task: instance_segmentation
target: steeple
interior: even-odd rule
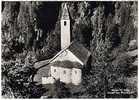
[[[69,18],[69,14],[68,10],[67,5],[65,2],[62,6],[62,15],[61,19],[66,20],[70,19]]]
[[[62,10],[61,23],[61,49],[63,49],[69,46],[70,44],[70,38],[71,40],[70,31],[70,21],[68,9],[66,4],[65,2],[62,6]]]

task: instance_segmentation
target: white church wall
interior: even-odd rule
[[[70,20],[61,20],[61,49],[63,49],[69,46],[70,44]]]
[[[51,84],[55,83],[55,79],[52,77],[42,77],[42,84]]]
[[[66,83],[66,84],[71,83],[71,69],[67,68],[60,68],[60,81]]]
[[[51,66],[50,71],[51,72],[51,76],[55,78],[57,81],[60,77],[60,74],[59,67],[53,66]]]
[[[79,85],[80,84],[82,79],[81,80],[82,73],[81,69],[73,68],[72,69],[72,77],[71,75],[72,83],[75,85]]]

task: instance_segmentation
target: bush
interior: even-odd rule
[[[19,98],[37,98],[41,97],[42,93],[46,92],[45,91],[45,90],[41,85],[37,85],[34,83],[33,83],[31,79],[32,75],[34,75],[35,71],[36,71],[33,66],[32,64],[28,65],[13,63],[8,63],[10,64],[6,64],[2,65],[2,76],[4,76],[8,79],[7,80],[5,84],[9,84],[8,85],[11,89],[14,95],[14,97]]]

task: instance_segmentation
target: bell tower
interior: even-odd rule
[[[65,49],[64,48],[69,46],[70,44],[70,37],[71,39],[70,34],[70,19],[68,9],[66,4],[65,2],[62,6],[62,10],[61,23],[61,49]]]

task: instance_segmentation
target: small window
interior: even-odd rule
[[[54,69],[54,72],[56,72],[56,69]]]
[[[75,74],[77,74],[77,71],[75,71]]]
[[[66,26],[66,21],[64,21],[64,26]]]
[[[63,73],[66,74],[66,71],[64,69]]]

